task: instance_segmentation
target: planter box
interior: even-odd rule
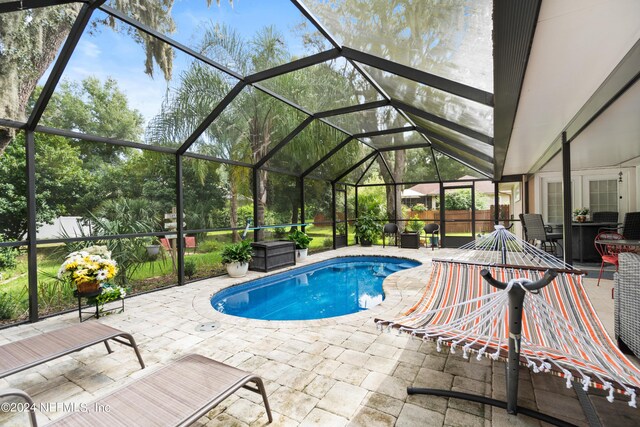
[[[401,233],[400,238],[400,244],[401,248],[407,248],[418,249],[420,246],[420,233]]]
[[[346,247],[347,245],[347,236],[345,235],[336,235],[335,240],[335,247],[337,248]]]
[[[295,243],[290,241],[270,241],[266,242],[255,242],[251,244],[253,251],[252,259],[250,262],[249,269],[255,271],[268,272],[280,268],[297,264],[296,263]]]

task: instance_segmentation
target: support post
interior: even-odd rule
[[[184,227],[183,184],[182,176],[183,174],[183,170],[182,155],[176,153],[176,206],[177,210],[176,229],[177,234],[176,245],[177,267],[177,273],[178,285],[184,285]]]
[[[37,229],[36,218],[36,205],[35,160],[35,140],[33,131],[25,131],[26,149],[27,201],[27,214],[28,226],[27,237],[28,259],[28,290],[29,312],[29,322],[35,322],[39,320],[38,309],[37,254],[36,233]]]
[[[336,234],[337,236],[336,229],[336,184],[337,183],[333,182],[331,183],[332,189],[332,225],[333,247],[334,251],[337,247],[336,246]]]
[[[570,143],[567,139],[566,132],[562,132],[562,146],[561,150],[562,156],[562,173],[563,195],[563,239],[564,259],[565,263],[572,263],[573,258],[572,249],[572,200],[571,177],[571,166]]]
[[[494,225],[498,225],[500,221],[500,214],[499,187],[499,183],[495,181],[494,186]]]
[[[439,208],[440,214],[440,239],[442,248],[446,247],[447,242],[446,241],[446,222],[444,221],[445,213],[445,190],[442,181],[439,183],[440,187],[440,210]]]
[[[356,185],[354,186],[355,190],[355,194],[354,205],[355,213],[354,211],[356,221],[358,217],[358,186]],[[358,239],[356,235],[355,241],[356,245],[358,242],[359,244]]]
[[[397,183],[394,182],[393,187],[394,188],[393,195],[393,200],[394,206],[393,210],[394,218],[390,219],[393,223],[397,224],[398,212],[397,210],[398,206],[397,196],[398,194]]]
[[[258,198],[259,175],[259,171],[257,167],[252,168],[253,178],[252,182],[253,202],[253,221],[254,227],[259,227],[258,220],[258,206],[260,202]],[[260,230],[256,229],[254,233],[253,239],[255,243],[259,240],[258,237]]]
[[[304,181],[304,177],[301,176],[299,179],[300,191],[299,196],[300,194],[300,223],[302,224],[301,229],[302,232],[306,232],[306,227],[305,212],[305,198]]]

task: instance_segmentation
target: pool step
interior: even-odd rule
[[[396,264],[388,264],[384,267],[388,270],[392,272],[397,272],[403,270],[403,269],[400,265]]]
[[[400,263],[402,264],[398,264],[398,268],[399,267],[402,269],[407,269],[415,267],[415,264],[407,263]]]

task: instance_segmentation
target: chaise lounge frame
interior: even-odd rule
[[[5,377],[55,359],[84,349],[103,342],[109,354],[113,352],[108,341],[112,340],[133,348],[142,369],[146,368],[140,353],[132,335],[98,322],[89,322],[62,328],[23,339],[0,346],[0,379]]]
[[[190,426],[240,388],[245,388],[262,396],[269,423],[273,420],[264,385],[260,377],[228,365],[197,354],[189,354],[94,401],[85,405],[86,411],[74,412],[52,421],[47,427],[64,427],[96,425]],[[33,401],[26,393],[16,389],[0,390],[0,399],[4,396],[17,396],[27,401],[31,409],[29,415],[32,427],[37,427]]]

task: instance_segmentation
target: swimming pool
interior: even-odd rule
[[[311,320],[339,316],[365,310],[381,303],[384,298],[382,283],[387,276],[395,272],[420,265],[418,261],[388,257],[366,257],[341,257],[294,269],[225,289],[213,295],[210,302],[213,308],[222,313],[248,318],[266,320]]]

